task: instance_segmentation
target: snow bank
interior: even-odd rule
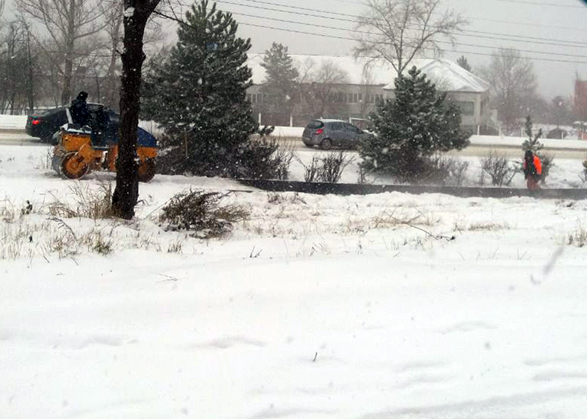
[[[489,136],[481,136],[473,135],[470,140],[472,145],[489,146],[506,146],[521,147],[524,142],[529,138],[525,137],[511,137]],[[574,149],[587,150],[587,141],[581,140],[569,140],[565,139],[561,140],[551,139],[540,139],[539,141],[546,147],[556,149],[556,148],[563,149]]]
[[[26,125],[27,117],[26,115],[0,115],[0,129],[20,130],[24,130]]]

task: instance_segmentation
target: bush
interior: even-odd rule
[[[207,192],[199,190],[188,190],[175,195],[163,209],[159,218],[161,222],[167,224],[166,229],[171,230],[184,230],[194,232],[195,236],[206,238],[222,236],[232,231],[233,223],[247,219],[249,214],[243,207],[234,205],[221,206],[220,201],[225,196],[217,192]]]
[[[332,183],[338,183],[341,178],[343,172],[346,167],[353,161],[353,157],[349,157],[347,154],[342,151],[336,153],[330,153],[321,159],[322,166],[320,172],[320,179],[325,182]]]
[[[310,183],[310,182],[319,181],[320,177],[320,172],[321,168],[320,163],[321,159],[317,156],[313,156],[310,165],[304,164],[300,158],[296,158],[299,163],[304,167],[304,181]]]
[[[359,145],[359,153],[363,160],[361,164],[364,169],[393,176],[403,181],[421,181],[430,177],[430,170],[435,164],[429,160],[435,153],[449,151],[455,149],[460,150],[469,144],[470,133],[461,130],[461,117],[459,108],[453,104],[445,103],[446,95],[437,92],[434,84],[415,67],[410,70],[408,75],[398,77],[395,82],[395,99],[378,104],[376,113],[370,115],[376,135],[362,141]]]
[[[317,182],[338,183],[345,168],[355,159],[349,156],[346,152],[342,151],[336,153],[329,153],[326,155],[314,156],[310,164],[306,165],[301,159],[297,158],[297,160],[304,168],[304,182]]]
[[[77,182],[69,188],[71,196],[75,202],[71,203],[64,202],[57,198],[48,206],[50,215],[54,217],[71,218],[77,218],[104,219],[113,217],[112,204],[112,194],[113,192],[111,183],[103,183],[98,190],[94,190],[79,182]]]
[[[482,171],[490,176],[492,180],[492,185],[497,186],[509,186],[515,176],[520,170],[515,164],[511,164],[507,158],[502,155],[498,155],[495,151],[491,151],[487,157],[481,159],[481,163]]]

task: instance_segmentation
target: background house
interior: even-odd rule
[[[394,97],[394,81],[397,76],[396,71],[387,62],[374,62],[366,67],[365,62],[351,57],[291,55],[299,73],[298,91],[291,99],[295,103],[290,114],[285,114],[269,107],[264,104],[263,83],[265,79],[265,70],[262,66],[264,54],[250,54],[247,64],[253,71],[253,84],[248,90],[248,97],[262,124],[304,126],[310,119],[323,117],[347,120],[366,119],[376,108],[377,101]],[[489,84],[451,61],[442,59],[419,59],[412,62],[437,85],[438,90],[447,93],[447,97],[461,108],[463,126],[476,132],[480,126],[486,125],[490,122],[491,114],[489,107]]]

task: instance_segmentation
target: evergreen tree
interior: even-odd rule
[[[445,104],[445,94],[437,95],[435,87],[420,71],[413,67],[406,76],[399,76],[395,82],[395,99],[378,104],[377,112],[370,115],[376,136],[364,141],[358,149],[363,160],[362,169],[391,175],[403,180],[416,180],[426,176],[431,164],[431,156],[436,152],[443,152],[455,149],[459,150],[467,146],[470,134],[460,130],[460,110],[453,104]]]
[[[294,103],[294,98],[297,82],[298,72],[293,63],[293,59],[288,54],[288,48],[278,43],[274,42],[269,50],[266,50],[262,65],[266,72],[266,76],[262,92],[266,94],[265,103],[270,107],[269,111],[290,114]]]
[[[541,151],[544,146],[539,140],[543,135],[542,129],[539,129],[537,133],[533,135],[533,124],[531,116],[527,116],[525,124],[525,132],[528,138],[522,145],[522,149],[524,152],[530,150],[539,157],[542,163],[542,173],[541,180],[543,184],[548,176],[550,169],[555,165],[553,164],[554,156],[544,155]]]
[[[170,173],[189,173],[211,176],[256,176],[251,172],[254,162],[256,170],[260,170],[257,158],[266,161],[276,148],[276,144],[265,142],[253,142],[249,137],[259,129],[252,115],[250,103],[246,99],[246,90],[251,84],[251,69],[246,66],[247,53],[251,47],[250,40],[237,37],[237,24],[230,13],[217,10],[214,3],[210,8],[207,0],[202,0],[192,6],[178,30],[178,43],[172,49],[168,58],[161,63],[153,63],[146,79],[144,93],[144,117],[157,121],[167,134],[160,144],[164,150],[161,160],[163,171]]]
[[[457,64],[464,69],[470,72],[472,72],[472,68],[469,64],[467,59],[465,56],[461,56],[461,57],[457,59]]]

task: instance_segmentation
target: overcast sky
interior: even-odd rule
[[[454,51],[449,44],[445,57],[454,60],[464,54],[473,68],[487,65],[490,57],[471,53],[491,54],[494,49],[504,47],[526,50],[525,55],[529,57],[566,61],[578,61],[583,63],[533,61],[539,84],[540,91],[548,100],[558,94],[568,96],[573,93],[576,72],[587,80],[587,4],[581,0],[444,0],[443,5],[461,13],[470,22],[464,32],[481,37],[458,36],[457,43],[469,45],[456,45]],[[231,11],[238,22],[351,38],[353,24],[345,21],[320,19],[321,16],[349,19],[332,13],[359,15],[363,7],[361,0],[219,0],[218,5],[220,9]],[[288,46],[291,54],[313,54],[346,55],[352,53],[353,41],[328,38],[247,26],[243,24],[239,28],[241,36],[252,38],[253,52],[264,52],[274,40]],[[342,28],[350,31],[343,31],[269,20],[269,18]],[[553,40],[573,45],[545,45]],[[490,38],[503,38],[505,34],[515,39],[509,41]],[[544,40],[530,40],[522,37],[544,38]],[[279,9],[291,11],[296,14],[276,11]],[[279,4],[291,7],[278,7]]]
[[[465,28],[465,34],[474,36],[459,36],[454,50],[449,44],[444,57],[455,60],[461,55],[465,55],[474,69],[488,64],[492,52],[499,47],[518,48],[527,56],[534,58],[533,63],[539,82],[539,90],[548,100],[557,95],[571,96],[573,92],[576,74],[587,80],[587,0],[443,0],[443,6],[461,13],[470,23]],[[239,28],[240,36],[252,38],[252,52],[261,53],[270,47],[272,42],[278,42],[288,46],[291,54],[351,55],[354,44],[353,40],[342,40],[250,26],[248,24],[348,38],[352,38],[353,23],[347,20],[361,13],[364,7],[361,0],[218,0],[218,8],[234,13],[234,18],[241,24]],[[10,0],[7,4],[7,14],[11,16],[13,7]],[[552,62],[539,60],[540,58],[549,60],[572,61],[568,62]],[[344,30],[329,29],[313,25],[336,27]],[[494,39],[506,36],[513,40]],[[283,21],[300,22],[308,25],[296,24]],[[191,0],[180,0],[189,5]],[[560,44],[564,45],[547,45],[553,42]],[[321,19],[327,17],[335,19]]]

